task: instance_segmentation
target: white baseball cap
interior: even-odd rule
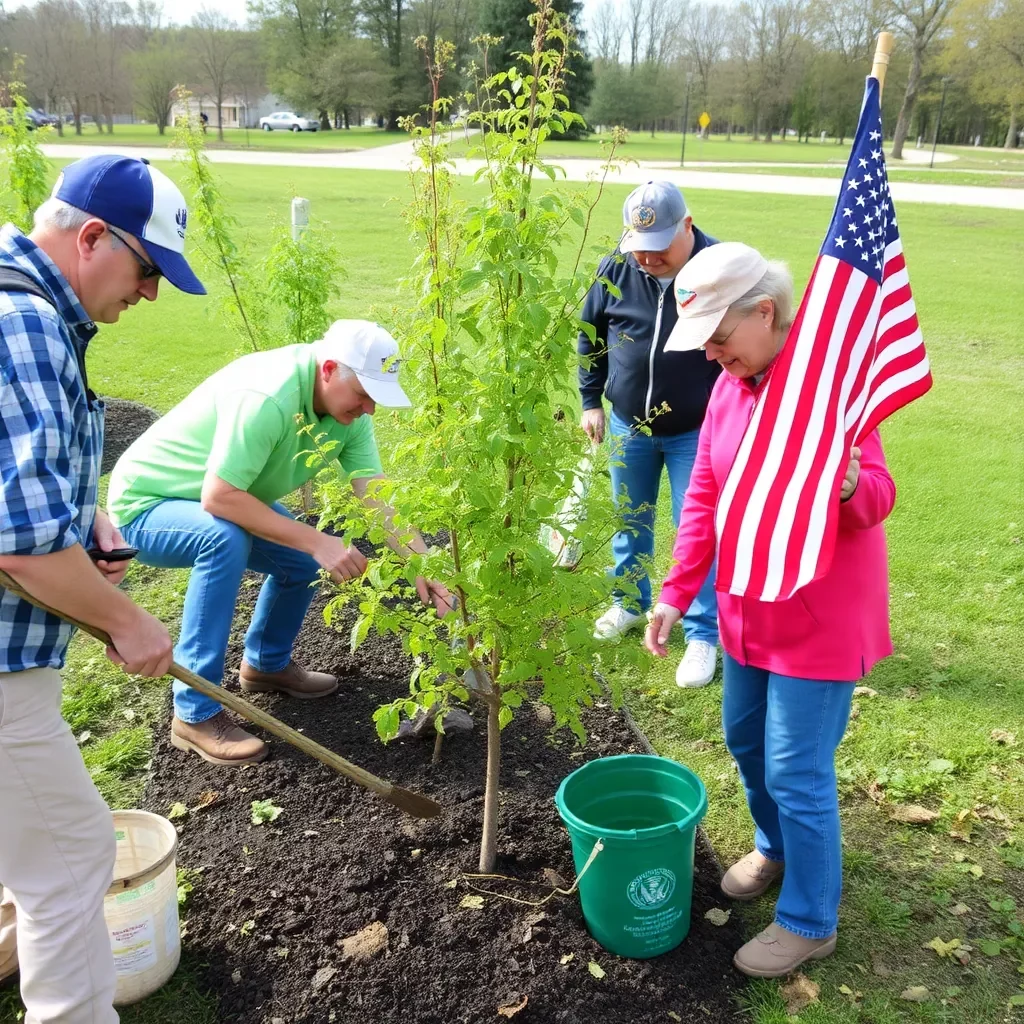
[[[343,364],[352,370],[371,399],[382,407],[407,408],[412,404],[398,382],[400,358],[398,344],[388,332],[376,323],[364,320],[335,320],[317,345],[322,355]]]
[[[708,246],[691,258],[679,272],[673,285],[673,293],[677,304],[678,320],[665,344],[665,351],[686,351],[700,349],[708,340],[724,318],[731,305],[756,286],[768,270],[768,261],[756,250],[742,243],[724,242]]]

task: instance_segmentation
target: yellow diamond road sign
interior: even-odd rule
[[[711,121],[710,115],[706,112],[702,112],[698,120],[699,125],[703,129],[707,128]]]

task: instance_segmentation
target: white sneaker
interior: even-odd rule
[[[688,643],[685,653],[677,669],[675,679],[677,686],[685,688],[698,688],[707,685],[713,678],[717,665],[717,646],[704,641],[696,640]]]
[[[618,638],[628,631],[641,625],[646,621],[644,615],[631,612],[619,605],[613,605],[596,621],[594,635],[595,639],[609,640]]]

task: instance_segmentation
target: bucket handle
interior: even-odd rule
[[[604,839],[598,838],[587,860],[572,886],[567,890],[556,887],[545,897],[539,901],[531,901],[505,895],[494,891],[481,888],[472,884],[468,879],[497,879],[515,882],[524,885],[524,880],[496,874],[463,874],[462,878],[467,881],[469,888],[481,893],[509,901],[533,907],[542,907],[556,895],[560,894],[566,896],[574,895],[581,881],[600,853],[604,848]],[[525,884],[539,884],[526,882]]]

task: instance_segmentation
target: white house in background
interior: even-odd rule
[[[172,124],[187,113],[196,116],[203,114],[207,116],[210,128],[218,126],[217,106],[215,100],[193,95],[186,102],[176,101],[172,107],[171,116]],[[221,106],[222,116],[221,124],[227,128],[237,128],[252,124],[252,116],[244,99],[233,95],[225,97]]]

